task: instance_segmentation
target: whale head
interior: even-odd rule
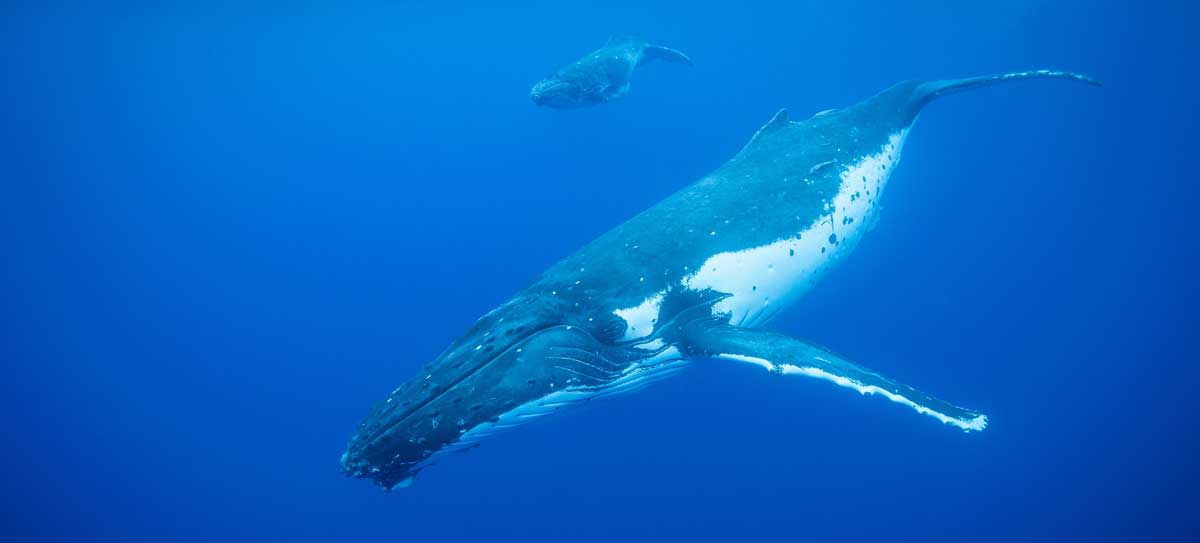
[[[349,443],[341,459],[342,471],[349,476],[371,479],[385,488],[404,487],[430,460],[433,455],[459,442],[461,437],[476,427],[493,420],[524,399],[521,385],[537,376],[518,375],[514,368],[530,349],[529,343],[556,323],[556,311],[542,299],[518,297],[481,318],[432,362],[425,364],[417,374],[396,388],[368,414]]]
[[[612,344],[625,333],[624,321],[614,316],[576,310],[573,303],[560,297],[532,296],[518,296],[482,318],[437,358],[391,392],[368,415],[350,441],[341,460],[342,471],[349,476],[370,479],[388,489],[407,486],[418,472],[452,452],[472,448],[485,436],[551,412],[588,396],[585,391],[608,384],[632,358],[646,353],[628,353]]]
[[[550,77],[537,82],[530,91],[530,98],[537,105],[560,109],[567,109],[581,107],[595,102],[598,100],[588,100],[584,93],[580,92],[579,87],[576,83],[556,77]]]

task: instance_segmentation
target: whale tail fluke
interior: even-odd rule
[[[1078,81],[1097,86],[1101,85],[1100,81],[1081,74],[1066,71],[1044,70],[1034,70],[985,76],[957,79],[938,80],[921,83],[915,89],[918,110],[929,102],[945,94],[977,88],[1005,82],[1032,79],[1065,79]]]
[[[652,60],[661,60],[669,62],[684,64],[690,66],[694,66],[694,62],[687,56],[681,52],[671,48],[660,46],[647,44],[643,49],[643,60],[640,64]]]

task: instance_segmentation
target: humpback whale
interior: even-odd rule
[[[556,72],[555,74],[536,83],[531,90],[530,97],[535,104],[561,109],[577,108],[611,101],[622,97],[628,92],[630,79],[634,69],[648,61],[656,59],[692,65],[692,61],[684,54],[674,49],[650,44],[637,37],[617,35],[613,37],[602,47]]]
[[[488,435],[593,399],[630,392],[672,375],[698,359],[750,363],[775,374],[809,377],[892,401],[964,431],[984,430],[988,419],[978,412],[952,404],[860,366],[824,348],[786,334],[761,328],[856,246],[877,215],[883,189],[899,161],[910,127],[925,104],[947,93],[1009,81],[1039,78],[1058,78],[1098,84],[1087,77],[1068,72],[1034,71],[962,79],[901,82],[858,104],[792,122],[786,110],[779,111],[730,161],[555,264],[504,304],[483,316],[445,351],[371,410],[340,460],[346,475],[368,478],[386,488],[407,486],[415,475],[450,452],[473,447]]]

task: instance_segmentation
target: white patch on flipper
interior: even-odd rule
[[[761,325],[782,305],[787,305],[804,293],[837,258],[849,252],[869,228],[874,219],[879,196],[898,161],[908,129],[893,134],[877,153],[866,156],[841,170],[839,190],[828,206],[828,214],[820,217],[795,236],[757,247],[713,255],[694,273],[681,281],[684,287],[699,290],[709,288],[732,295],[714,306],[716,311],[732,313],[731,325],[753,327]]]
[[[829,381],[837,385],[855,390],[864,395],[873,394],[879,394],[894,402],[909,406],[918,412],[935,418],[944,423],[954,425],[966,431],[980,431],[987,427],[987,416],[979,415],[970,420],[960,420],[915,402],[901,395],[873,385],[866,385],[849,378],[832,374],[818,368],[810,367],[802,367],[784,363],[781,367],[783,374],[788,375],[797,374]]]
[[[904,396],[873,385],[867,385],[846,377],[833,374],[818,368],[797,366],[790,364],[775,364],[763,358],[736,354],[721,354],[713,354],[712,357],[749,363],[763,368],[772,373],[780,373],[784,375],[801,375],[829,381],[839,386],[855,390],[864,395],[879,394],[894,402],[909,406],[919,413],[933,417],[944,423],[954,425],[966,431],[980,431],[986,428],[988,418],[984,415],[979,415],[970,420],[958,419],[917,403]]]
[[[776,371],[776,366],[768,360],[756,357],[734,354],[714,354],[712,358],[719,358],[745,362],[753,364],[763,368],[770,372]]]
[[[637,306],[613,311],[615,315],[625,320],[628,325],[622,340],[630,340],[648,336],[652,331],[659,316],[659,310],[664,297],[664,293],[660,292],[649,297]]]

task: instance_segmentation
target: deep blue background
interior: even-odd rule
[[[60,3],[0,7],[0,274],[3,444],[0,513],[5,540],[434,539],[546,541],[582,535],[637,541],[1006,540],[1185,540],[1197,537],[1197,208],[1195,13],[1153,2],[1013,1],[989,8],[933,2],[657,3],[591,3],[531,2],[520,7],[429,3],[125,5],[81,7]],[[337,460],[361,415],[477,318],[568,252],[728,159],[781,106],[800,117],[860,100],[901,79],[953,77],[1042,66],[1078,70],[1106,81],[1100,89],[1062,82],[1033,82],[956,95],[930,106],[912,132],[878,227],[852,256],[773,327],[813,339],[900,380],[991,415],[988,431],[966,435],[898,406],[822,384],[709,361],[638,395],[604,402],[499,437],[423,473],[411,489],[389,494],[339,474]],[[692,55],[696,68],[659,64],[640,70],[625,101],[568,113],[533,107],[526,94],[533,82],[616,33],[633,32]]]

